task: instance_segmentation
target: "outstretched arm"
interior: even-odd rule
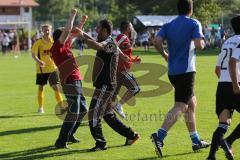
[[[86,33],[79,29],[78,38],[79,38],[85,42],[88,46],[90,48],[97,50],[105,50],[106,48],[105,49],[106,44],[98,42],[93,38]],[[128,61],[129,60],[128,56],[125,56],[120,49],[116,46],[118,48],[116,48],[118,51],[120,55],[120,58],[125,61]],[[114,47],[116,45],[113,45],[113,49]]]
[[[104,45],[101,43],[97,42],[94,40],[89,38],[85,38],[84,41],[88,46],[89,47],[96,50],[103,50],[104,49]]]
[[[65,26],[59,39],[59,42],[62,44],[64,44],[69,35],[70,31],[71,32],[73,25],[74,20],[77,13],[77,10],[76,9],[72,9],[71,12],[70,16]]]
[[[77,36],[87,44],[89,48],[91,48],[97,50],[103,50],[104,46],[102,43],[96,42],[96,40],[95,40],[90,36],[86,33],[79,29],[79,32]]]

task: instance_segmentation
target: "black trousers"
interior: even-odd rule
[[[118,119],[111,106],[112,99],[113,93],[114,95],[114,90],[109,90],[107,86],[106,85],[102,85],[102,87],[99,87],[95,89],[91,102],[88,114],[89,118],[89,125],[91,133],[96,142],[96,146],[104,147],[106,145],[106,141],[103,135],[102,130],[101,119],[102,121],[102,117],[110,127],[115,131],[121,135],[129,139],[133,138],[135,134],[133,130],[129,127],[125,126],[121,121],[122,120]]]
[[[70,137],[74,135],[81,123],[83,118],[87,112],[86,103],[85,97],[83,96],[82,91],[81,81],[75,81],[74,84],[69,84],[65,85],[63,89],[66,97],[67,99],[69,109],[62,125],[59,136],[57,140],[63,143],[67,142],[69,138]],[[68,91],[69,87],[71,90],[71,92]],[[66,86],[66,92],[64,89]]]
[[[3,54],[6,54],[7,49],[8,51],[8,46],[6,46],[2,45],[2,50]]]

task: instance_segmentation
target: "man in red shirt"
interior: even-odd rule
[[[68,111],[64,121],[62,125],[60,133],[58,139],[56,140],[55,147],[58,148],[68,148],[67,142],[71,142],[76,143],[80,141],[73,136],[79,126],[83,118],[87,111],[86,106],[86,102],[84,97],[82,93],[82,81],[81,83],[82,78],[81,74],[74,57],[70,49],[71,48],[70,35],[71,32],[75,32],[76,28],[73,28],[73,22],[75,18],[77,11],[76,9],[72,9],[70,16],[65,27],[60,29],[56,29],[53,34],[54,43],[51,49],[52,57],[59,70],[61,83],[63,87],[63,91],[67,99],[68,105]]]
[[[140,89],[135,77],[134,77],[132,73],[130,73],[130,69],[133,62],[134,63],[139,64],[141,60],[138,56],[134,58],[132,58],[132,44],[130,39],[131,35],[131,33],[135,30],[130,22],[125,21],[121,23],[120,28],[121,34],[120,34],[116,37],[116,41],[118,46],[123,53],[124,55],[128,56],[129,60],[127,62],[120,58],[119,59],[117,73],[117,85],[115,93],[113,99],[114,102],[121,87],[121,86],[125,86],[128,90],[127,91],[123,96],[120,101],[116,104],[114,108],[117,113],[123,118],[125,118],[125,115],[122,108],[122,105],[138,93],[139,93]]]

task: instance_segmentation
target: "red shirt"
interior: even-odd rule
[[[71,83],[78,80],[82,80],[83,79],[80,72],[80,69],[79,69],[75,59],[72,52],[71,53],[70,46],[68,45],[64,45],[62,44],[58,41],[56,41],[51,48],[52,58],[57,66],[60,73],[60,79],[62,84]]]
[[[123,34],[119,34],[116,38],[116,42],[118,45],[121,51],[131,59],[132,59],[132,45],[130,40],[127,36]],[[124,70],[130,70],[131,66],[131,61],[126,62],[124,61],[120,58],[119,57],[118,67],[118,71],[120,71],[120,72]]]

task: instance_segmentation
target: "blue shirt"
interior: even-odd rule
[[[194,42],[192,41],[193,39],[202,38],[204,37],[202,31],[202,27],[199,21],[196,20],[186,16],[181,15],[177,17],[177,18],[170,22],[164,25],[157,35],[157,37],[160,37],[167,41],[168,47],[169,56],[168,63],[168,74],[170,75],[174,75],[183,74],[189,72],[195,72],[196,70],[195,63],[196,59]]]

